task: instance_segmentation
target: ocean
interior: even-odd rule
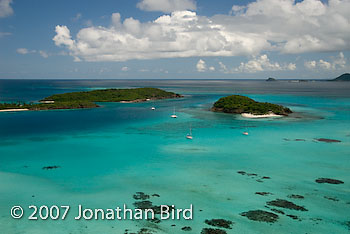
[[[99,103],[102,107],[93,109],[36,111],[0,113],[0,221],[1,233],[9,234],[72,233],[202,233],[209,228],[222,230],[229,233],[350,233],[350,82],[332,82],[320,81],[295,83],[286,81],[270,82],[254,80],[0,80],[0,102],[26,101],[34,102],[53,94],[107,88],[155,87],[182,94],[184,98],[140,103]],[[143,220],[101,220],[74,220],[79,206],[104,209],[121,207],[125,204],[130,208],[151,202],[154,206],[169,205],[184,209],[193,205],[193,219]],[[289,107],[294,113],[287,118],[246,119],[241,116],[211,112],[210,108],[217,99],[232,94],[241,94],[259,101],[279,104]],[[34,210],[30,206],[71,206],[65,220],[41,219],[37,212],[38,221],[28,219]],[[244,213],[257,210],[269,212],[274,222],[266,222],[249,219]],[[12,206],[22,206],[24,213],[21,219],[12,219],[10,212]],[[215,226],[207,220],[222,219],[232,222],[229,228]],[[339,180],[342,184],[316,183],[318,178],[329,178]],[[191,127],[194,140],[187,140],[186,136]],[[175,108],[178,119],[169,118]],[[322,138],[340,141],[338,142],[318,141]],[[284,201],[285,208],[277,205],[278,201]],[[144,198],[139,198],[137,192],[143,192]],[[156,107],[154,111],[149,108]]]

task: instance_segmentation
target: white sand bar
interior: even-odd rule
[[[2,109],[4,110],[0,110],[0,112],[10,112],[25,111],[29,111],[29,109]]]
[[[262,115],[256,115],[249,113],[242,113],[241,116],[247,118],[263,118],[278,117],[282,117],[282,115],[278,115],[273,113]]]

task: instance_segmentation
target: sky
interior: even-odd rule
[[[350,0],[256,0],[215,0],[73,0],[0,0],[0,79],[265,79],[269,77],[281,79],[330,79],[350,71]]]

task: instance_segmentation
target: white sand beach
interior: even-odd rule
[[[0,110],[0,112],[10,112],[25,111],[29,111],[29,109],[2,109],[4,110]]]
[[[242,113],[241,116],[245,118],[263,118],[278,117],[282,117],[282,115],[279,115],[272,113],[267,114],[263,115],[257,115],[249,113]]]

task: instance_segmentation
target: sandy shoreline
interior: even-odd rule
[[[148,100],[144,99],[135,99],[137,100],[127,101],[119,101],[119,103],[134,103],[145,102]]]
[[[29,109],[2,109],[4,110],[0,110],[0,112],[10,112],[25,111],[29,111]]]
[[[242,113],[241,116],[245,118],[262,118],[277,117],[282,117],[282,115],[278,115],[273,113],[262,115],[256,115],[249,113]]]

